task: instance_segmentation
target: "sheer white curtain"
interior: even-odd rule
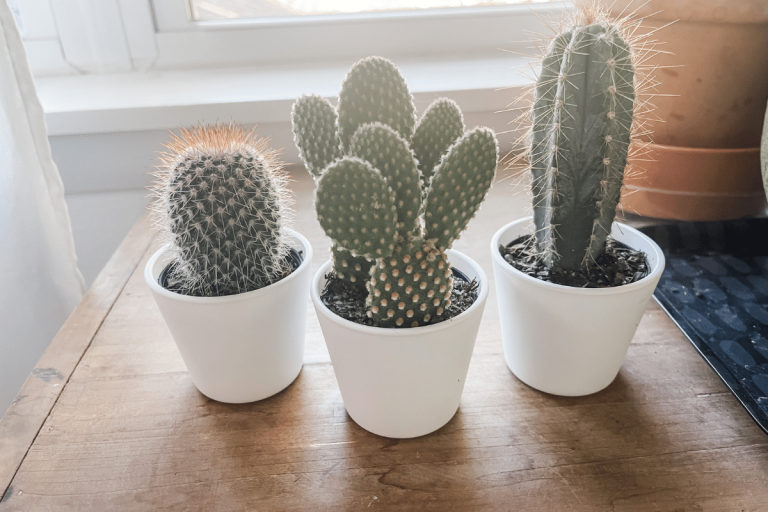
[[[78,269],[70,222],[64,198],[63,185],[51,155],[42,107],[38,99],[22,42],[11,12],[5,0],[0,0],[0,417],[4,413],[33,367],[58,330],[80,300],[84,290],[84,281]]]

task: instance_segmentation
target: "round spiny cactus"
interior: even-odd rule
[[[169,275],[169,285],[180,293],[199,296],[219,296],[247,292],[266,286],[282,278],[290,272],[287,256],[290,249],[285,228],[289,212],[289,195],[285,186],[285,178],[271,151],[266,151],[266,143],[233,123],[183,129],[180,136],[172,135],[172,142],[166,145],[169,151],[163,154],[153,190],[156,200],[154,207],[156,221],[169,244],[173,257]]]

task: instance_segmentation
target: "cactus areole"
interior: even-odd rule
[[[294,103],[292,118],[295,141],[305,165],[318,180],[315,204],[319,223],[333,242],[334,270],[339,279],[366,287],[368,294],[366,304],[368,317],[379,327],[413,327],[437,322],[443,319],[449,306],[453,283],[451,268],[445,252],[459,236],[478,209],[493,181],[498,158],[498,145],[493,131],[487,128],[476,128],[465,132],[462,114],[455,102],[444,98],[436,100],[417,123],[412,97],[400,72],[392,62],[379,57],[369,57],[353,65],[344,81],[336,110],[326,99],[316,96],[303,96]]]
[[[169,287],[181,294],[209,297],[248,292],[268,285],[286,276],[292,270],[287,258],[290,249],[286,231],[289,197],[280,168],[264,143],[233,123],[211,126],[198,126],[190,130],[185,129],[166,146],[171,151],[163,155],[162,163],[155,175],[155,219],[174,256],[168,272]]]
[[[535,89],[535,97],[532,111],[531,162],[534,221],[537,250],[546,266],[574,270],[592,265],[604,251],[619,201],[630,140],[635,96],[634,73],[631,50],[621,35],[619,28],[603,19],[590,24],[566,26],[551,42],[544,56]]]

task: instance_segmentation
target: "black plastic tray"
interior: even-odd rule
[[[659,244],[666,256],[666,268],[654,295],[658,302],[751,415],[763,431],[768,432],[768,218],[733,221],[713,222],[683,222],[640,229]]]

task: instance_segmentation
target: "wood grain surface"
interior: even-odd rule
[[[94,338],[92,326],[70,321],[63,331],[87,349],[68,380],[65,374],[65,353],[46,353],[46,366],[63,373],[58,401],[44,393],[29,410],[36,419],[47,409],[41,429],[34,420],[11,427],[26,396],[0,421],[1,475],[7,479],[6,452],[27,454],[12,470],[0,511],[87,511],[414,510],[637,511],[660,510],[768,510],[768,439],[655,302],[645,314],[617,379],[605,391],[582,398],[560,398],[533,390],[517,380],[504,364],[494,289],[490,292],[458,414],[444,427],[431,435],[409,440],[386,439],[366,432],[347,416],[314,311],[307,302],[308,327],[304,369],[292,386],[275,396],[253,404],[227,405],[209,400],[196,390],[143,280],[143,267],[151,252],[147,252],[125,286],[113,282],[116,300]],[[492,279],[488,240],[499,227],[524,213],[527,198],[507,181],[498,181],[476,219],[455,247],[478,261]],[[301,168],[293,172],[297,203],[296,229],[306,235],[315,249],[315,270],[329,257],[328,244],[313,215],[312,200],[314,185]],[[143,252],[143,241],[129,239],[120,251]]]

